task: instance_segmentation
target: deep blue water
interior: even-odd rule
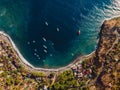
[[[0,29],[3,30],[10,35],[13,40],[24,57],[33,65],[39,67],[51,68],[64,66],[72,62],[77,56],[81,55],[86,55],[90,53],[95,50],[97,38],[100,28],[100,27],[104,20],[112,17],[117,16],[120,14],[120,2],[117,0],[0,0]],[[80,29],[80,35],[76,34]]]

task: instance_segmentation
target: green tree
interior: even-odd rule
[[[9,86],[13,84],[14,82],[13,78],[12,77],[8,77],[6,80],[6,84]]]

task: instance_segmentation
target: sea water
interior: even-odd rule
[[[95,50],[96,48],[97,42],[96,44],[98,34],[100,30],[100,27],[105,19],[108,19],[117,16],[119,16],[120,12],[120,1],[118,0],[0,0],[0,30],[2,30],[8,34],[9,34],[12,39],[15,43],[20,52],[27,61],[36,67],[53,68],[61,67],[67,65],[72,62],[73,62],[73,60],[79,56],[87,55],[88,54]],[[77,33],[80,32],[80,34]]]

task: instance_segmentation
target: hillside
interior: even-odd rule
[[[0,82],[1,82],[0,86],[0,90],[37,90],[42,89],[47,90],[48,87],[51,90],[119,90],[120,88],[120,18],[112,18],[114,19],[104,21],[104,22],[101,27],[101,29],[99,35],[98,45],[96,51],[91,54],[87,57],[80,58],[72,65],[66,69],[61,71],[55,71],[49,70],[49,72],[45,70],[40,71],[37,71],[28,66],[21,62],[21,61],[18,55],[8,39],[2,34],[0,34]]]

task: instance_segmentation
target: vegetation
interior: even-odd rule
[[[56,90],[60,89],[59,90],[61,89],[64,90],[68,90],[70,88],[77,88],[79,85],[78,81],[76,80],[71,70],[67,70],[69,71],[65,71],[57,77],[57,79],[53,86],[50,87],[53,88]]]
[[[49,88],[49,90],[120,90],[120,42],[120,18],[114,18],[114,19],[107,21],[105,21],[101,29],[100,36],[100,38],[97,50],[96,49],[95,55],[91,55],[93,56],[82,60],[82,63],[77,62],[75,65],[68,70],[66,70],[63,72],[43,72],[33,71],[29,69],[24,67],[24,65],[19,59],[14,50],[8,42],[6,42],[6,39],[4,39],[0,40],[0,86],[0,90],[31,90],[44,89]],[[1,39],[1,35],[0,38]]]

